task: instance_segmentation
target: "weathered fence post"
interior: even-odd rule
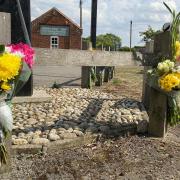
[[[90,88],[90,85],[92,84],[91,80],[92,82],[91,75],[91,68],[93,67],[89,66],[82,66],[81,71],[81,88]]]
[[[10,43],[11,43],[11,15],[8,13],[6,13],[0,12],[0,44],[4,44],[6,45]],[[5,144],[7,148],[8,156],[7,163],[6,165],[0,164],[0,174],[10,171],[11,167],[10,166],[11,162],[10,164],[11,147],[11,136],[9,136],[6,140]]]
[[[168,107],[167,100],[167,96],[161,92],[151,87],[149,96],[150,98],[149,115],[149,135],[155,136],[158,137],[163,137],[166,135],[167,129],[167,105]]]
[[[149,126],[148,131],[149,135],[151,135],[157,137],[163,137],[166,135],[167,129],[167,125],[168,105],[168,96],[164,93],[155,87],[150,86],[147,81],[147,71],[148,67],[145,67],[144,83],[143,94],[143,103],[144,103],[149,115]],[[156,35],[154,41],[153,55],[151,54],[150,58],[152,58],[150,63],[146,62],[145,61],[146,65],[150,65],[152,67],[156,67],[160,58],[171,58],[171,42],[170,33],[168,30],[167,32],[163,32]],[[148,48],[152,47],[150,44]],[[146,61],[149,59],[147,57]]]
[[[105,67],[102,66],[98,67],[97,65],[96,70],[96,77],[97,79],[95,83],[96,86],[102,86],[104,81],[104,75]]]
[[[150,103],[149,105],[150,97],[149,99],[150,89],[151,89],[148,84],[147,79],[147,74],[148,70],[152,68],[152,64],[151,63],[154,51],[154,42],[153,40],[151,41],[146,43],[145,53],[144,57],[145,61],[143,65],[144,65],[144,69],[143,84],[142,99],[142,101],[147,111],[149,111],[149,107]]]

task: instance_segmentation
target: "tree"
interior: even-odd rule
[[[96,43],[97,49],[101,49],[102,47],[106,49],[107,50],[109,50],[109,46],[111,50],[119,50],[119,49],[121,46],[121,38],[113,34],[108,34],[108,33],[106,34],[102,34],[97,36],[97,41]],[[86,38],[82,39],[87,42],[90,42],[90,37],[88,37]]]
[[[157,31],[153,30],[154,29],[150,26],[148,26],[148,29],[146,31],[142,32],[139,33],[142,38],[142,41],[147,42],[151,40],[153,40],[155,35],[161,31]]]

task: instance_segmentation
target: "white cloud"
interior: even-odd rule
[[[129,28],[130,20],[134,21],[133,22],[133,44],[136,45],[140,42],[139,32],[145,30],[149,24],[155,29],[160,29],[164,23],[170,21],[170,16],[167,10],[163,4],[163,0],[98,0],[98,26],[97,30],[98,34],[103,33],[114,33],[120,36],[123,40],[123,45],[128,45],[129,41]],[[32,8],[32,19],[40,15],[51,8],[56,7],[65,14],[72,19],[77,23],[79,23],[79,0],[53,0],[49,1],[39,0],[31,0]],[[83,18],[84,36],[88,36],[90,34],[91,0],[83,0]],[[180,0],[164,0],[170,7],[179,11],[180,11]]]

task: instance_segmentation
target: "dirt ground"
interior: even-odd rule
[[[95,139],[93,143],[69,149],[57,149],[56,151],[33,155],[23,155],[23,154],[13,157],[12,162],[12,172],[8,174],[3,175],[0,179],[20,179],[54,180],[128,180],[180,180],[180,125],[175,128],[170,128],[167,137],[163,139],[150,138],[145,135],[128,137],[121,137],[109,139],[106,137],[100,137]],[[117,70],[115,80],[109,84],[102,87],[102,91],[113,93],[117,95],[122,95],[139,100],[141,99],[142,75],[142,68],[136,68],[119,69]]]
[[[118,96],[119,95],[129,98],[132,98],[141,101],[142,92],[143,74],[143,67],[139,66],[134,66],[130,67],[120,67],[116,68],[115,72],[115,76],[113,80],[112,81],[108,83],[103,85],[100,89],[101,90],[110,93],[112,93]]]

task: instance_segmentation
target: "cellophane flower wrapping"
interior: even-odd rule
[[[28,80],[31,74],[32,70],[31,70],[34,63],[34,50],[29,46],[26,44],[20,43],[18,44],[13,44],[9,45],[6,47],[2,45],[0,45],[0,162],[5,164],[7,161],[7,152],[6,148],[4,144],[4,141],[7,136],[12,130],[13,126],[13,122],[12,113],[10,106],[12,98],[15,96]]]

